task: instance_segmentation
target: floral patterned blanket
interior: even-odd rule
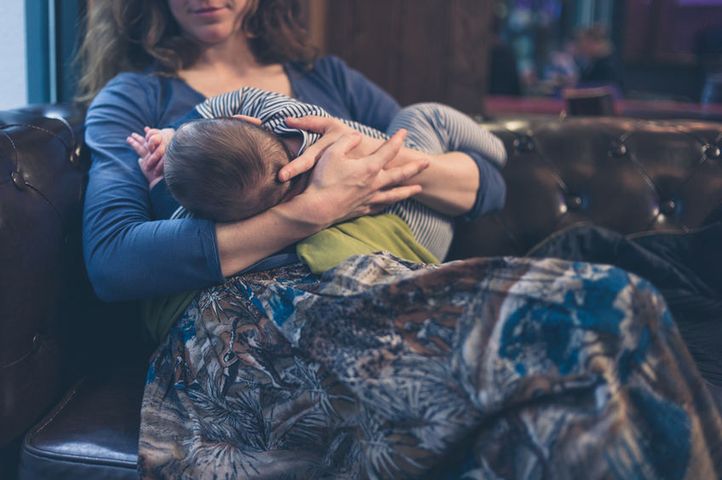
[[[413,265],[383,254],[354,257],[318,278],[299,265],[235,277],[198,295],[151,358],[143,402],[140,442],[140,473],[144,478],[203,479],[392,479],[415,478],[504,479],[658,479],[709,479],[722,477],[722,421],[693,364],[661,296],[649,283],[627,272],[607,266],[560,261],[504,258],[474,259],[433,266]]]

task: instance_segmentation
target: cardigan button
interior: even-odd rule
[[[11,174],[11,179],[15,186],[20,190],[24,190],[26,187],[25,181],[21,172],[19,171],[13,171]]]

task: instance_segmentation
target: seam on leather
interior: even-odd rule
[[[58,209],[44,193],[33,185],[29,183],[25,182],[25,185],[30,189],[40,196],[45,202],[53,211],[57,215],[58,219],[62,222],[63,217],[61,213]]]
[[[52,116],[44,115],[44,118],[48,118],[60,121],[62,123],[63,123],[68,130],[71,136],[72,143],[73,145],[77,145],[77,140],[74,129],[73,128],[68,120],[62,116],[58,115],[59,116]]]
[[[52,422],[57,416],[77,394],[79,386],[86,381],[86,378],[82,378],[72,387],[70,391],[50,414],[38,427],[31,430],[28,434],[26,444],[46,428],[48,424]]]
[[[22,363],[30,357],[37,351],[41,348],[39,343],[33,343],[28,351],[24,353],[19,357],[13,360],[6,364],[0,365],[0,369],[7,369],[15,366],[18,364]]]
[[[72,150],[68,144],[61,136],[54,132],[45,128],[37,126],[32,124],[22,123],[16,123],[14,124],[5,124],[0,127],[0,129],[4,130],[9,128],[22,127],[31,129],[45,133],[50,136],[58,140],[68,150]],[[51,118],[57,121],[57,118],[53,117],[42,117],[45,118]],[[66,121],[63,125],[67,125]],[[11,135],[4,134],[9,137]],[[75,137],[73,136],[71,130],[71,136]]]
[[[9,142],[14,155],[15,163],[15,170],[17,171],[20,167],[17,144],[11,135],[6,132],[7,128],[22,127],[42,132],[57,140],[65,147],[66,155],[72,153],[73,149],[61,136],[56,133],[44,128],[29,124],[17,123],[15,124],[8,124],[0,125],[0,132],[4,138],[6,138]],[[71,135],[75,141],[74,133],[71,129]],[[60,122],[63,123],[67,126],[67,122]]]
[[[15,164],[14,170],[17,171],[19,167],[18,150],[15,142],[12,136],[5,132],[5,127],[0,128],[0,133],[2,133],[3,138],[6,138],[10,144],[13,153],[14,159],[14,166]]]
[[[66,156],[73,154],[74,149],[61,136],[54,132],[45,128],[30,124],[18,123],[16,124],[6,124],[0,126],[0,131],[5,138],[9,141],[15,158],[15,170],[18,171],[21,167],[19,159],[17,145],[12,136],[8,134],[5,130],[9,128],[18,127],[22,127],[41,132],[58,141],[65,147],[65,151]],[[24,182],[26,186],[38,194],[50,207],[55,213],[62,223],[63,216],[54,203],[40,190],[28,182]],[[72,144],[77,146],[74,132],[66,120],[58,117],[44,117],[60,121],[69,131],[71,136]]]
[[[85,457],[52,453],[48,453],[31,446],[25,445],[23,454],[32,456],[38,459],[56,461],[63,461],[69,463],[74,463],[78,464],[82,463],[100,466],[131,469],[136,471],[138,467],[138,462],[131,462],[114,459],[104,459],[96,457]]]
[[[38,426],[29,431],[23,444],[23,449],[30,454],[43,458],[68,461],[75,463],[90,463],[96,465],[110,465],[120,467],[137,468],[137,462],[130,462],[122,460],[98,457],[87,457],[63,453],[59,453],[41,449],[31,444],[37,435],[41,433],[62,412],[72,399],[76,397],[80,389],[80,386],[88,380],[86,376],[74,384],[69,391],[61,401],[43,422]]]

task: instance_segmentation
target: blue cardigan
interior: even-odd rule
[[[84,256],[90,280],[99,297],[107,301],[123,301],[177,293],[206,287],[223,281],[213,222],[205,219],[157,220],[153,215],[147,182],[137,163],[137,157],[124,141],[131,132],[142,132],[144,126],[168,126],[179,119],[206,98],[180,79],[160,76],[148,71],[140,73],[122,73],[110,81],[92,102],[86,117],[86,144],[90,148],[92,160],[84,207],[83,238]],[[284,65],[291,84],[293,96],[302,101],[319,105],[334,116],[353,120],[384,131],[399,108],[398,103],[384,91],[336,57],[323,57],[309,70],[293,63]],[[472,155],[480,170],[480,186],[474,209],[466,216],[471,218],[503,206],[506,187],[499,172],[483,158]]]

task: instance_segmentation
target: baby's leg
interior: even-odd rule
[[[477,152],[498,167],[502,167],[506,161],[506,153],[502,142],[487,130],[480,126],[468,116],[446,105],[435,103],[420,103],[403,108],[393,119],[387,131],[390,136],[401,128],[408,129],[407,146],[432,154],[440,154],[452,151],[472,151]]]

